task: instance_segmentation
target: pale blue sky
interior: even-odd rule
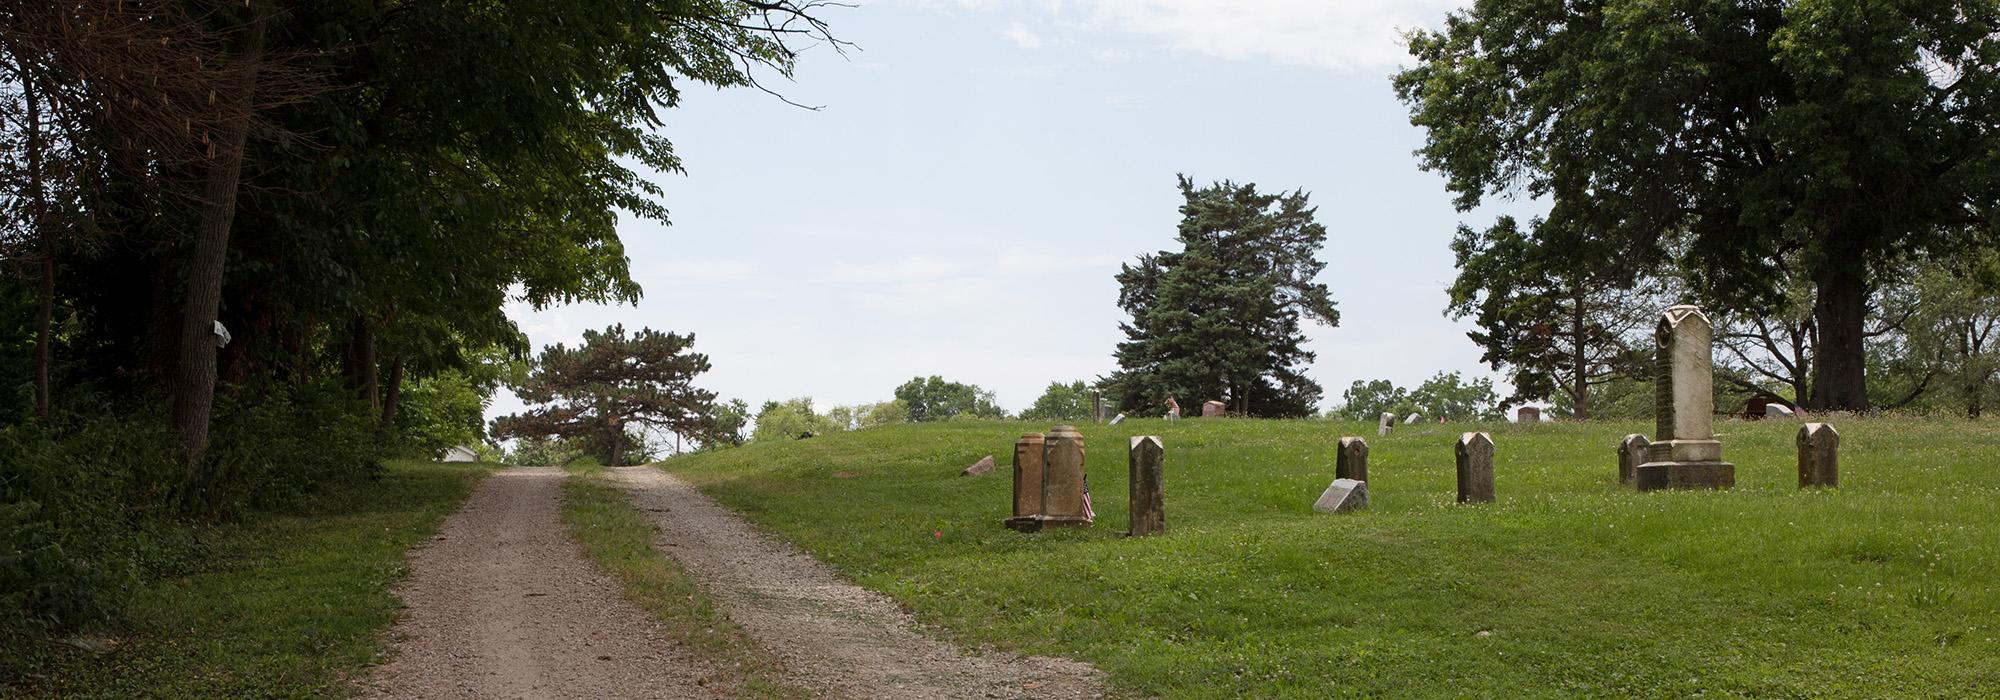
[[[913,375],[936,375],[989,388],[1010,411],[1026,407],[1051,380],[1091,379],[1116,368],[1111,353],[1121,337],[1114,276],[1121,262],[1171,245],[1178,219],[1175,175],[1254,182],[1265,190],[1306,189],[1330,232],[1323,276],[1343,312],[1341,327],[1308,329],[1318,359],[1307,372],[1327,389],[1327,406],[1355,379],[1386,378],[1411,386],[1441,369],[1488,377],[1463,324],[1441,315],[1453,269],[1447,243],[1459,221],[1484,225],[1494,212],[1456,213],[1438,175],[1422,172],[1412,152],[1423,141],[1387,81],[1403,58],[1396,30],[1435,24],[1456,2],[1445,0],[891,0],[825,13],[839,37],[859,44],[845,58],[821,46],[802,56],[795,82],[771,85],[818,112],[796,109],[756,90],[691,91],[663,129],[685,161],[687,175],[659,175],[673,224],[625,221],[620,230],[646,298],[636,307],[510,308],[536,346],[578,340],[582,331],[614,323],[693,333],[715,367],[700,383],[723,396],[751,402],[811,395],[819,407],[884,400]],[[520,402],[504,393],[489,414],[518,411]]]

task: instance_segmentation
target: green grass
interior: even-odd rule
[[[216,555],[191,575],[156,582],[134,596],[127,628],[110,635],[111,649],[96,653],[64,648],[49,665],[10,688],[0,683],[0,693],[30,696],[200,698],[225,697],[320,697],[346,694],[351,676],[374,661],[400,606],[388,588],[405,576],[403,557],[409,546],[432,534],[489,471],[482,466],[391,463],[380,481],[337,486],[292,512],[258,516],[246,523],[215,532],[208,549]]]
[[[1451,443],[1466,426],[1413,425],[1376,439],[1372,425],[1303,421],[1185,420],[1083,426],[1098,524],[1089,530],[1018,534],[1000,527],[1009,510],[1011,440],[1044,424],[972,422],[892,427],[676,458],[664,467],[969,643],[1091,660],[1123,690],[1168,697],[1533,696],[1990,697],[2000,679],[2000,424],[1957,421],[1841,418],[1841,491],[1797,490],[1792,422],[1719,423],[1726,459],[1738,465],[1735,491],[1639,494],[1617,487],[1615,446],[1625,433],[1651,433],[1646,424],[1487,425],[1497,444],[1497,504],[1456,506]],[[1136,434],[1162,434],[1166,448],[1166,536],[1125,540],[1126,438]],[[1310,505],[1331,478],[1337,437],[1365,435],[1371,444],[1371,509],[1342,517],[1312,513]],[[988,453],[1004,465],[994,475],[960,478],[956,472]]]
[[[765,698],[806,698],[811,694],[776,680],[773,657],[755,645],[744,631],[719,610],[702,589],[689,578],[685,570],[651,547],[656,528],[633,506],[625,493],[601,480],[602,469],[591,464],[568,467],[572,477],[565,480],[563,520],[571,537],[579,543],[592,560],[621,583],[625,596],[660,620],[664,631],[717,669],[701,683],[726,689],[730,697]]]

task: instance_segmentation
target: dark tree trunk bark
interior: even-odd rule
[[[350,323],[347,349],[344,355],[343,368],[349,388],[353,389],[358,396],[367,400],[371,408],[381,408],[378,390],[378,371],[376,357],[375,329],[372,323],[365,315],[355,315]]]
[[[42,276],[36,334],[35,398],[37,415],[44,422],[49,420],[51,413],[51,389],[50,368],[52,361],[52,322],[54,298],[54,283],[55,271],[52,246],[44,239],[41,266]]]
[[[1571,391],[1573,403],[1573,417],[1578,420],[1588,420],[1590,416],[1590,405],[1588,393],[1588,362],[1585,344],[1587,332],[1585,323],[1586,315],[1586,299],[1583,287],[1580,283],[1572,300],[1573,346],[1572,355],[1573,387]]]
[[[188,264],[187,285],[180,315],[180,327],[169,409],[170,420],[180,435],[190,470],[198,464],[208,445],[210,416],[213,408],[217,355],[213,325],[216,321],[253,102],[253,96],[247,92],[229,96],[234,112],[214,141],[216,148],[205,176],[203,199],[192,254]],[[247,15],[249,24],[244,55],[253,76],[263,53],[265,24],[254,4]]]
[[[1814,315],[1814,324],[1818,332],[1810,408],[1817,411],[1840,410],[1861,411],[1869,408],[1865,379],[1864,325],[1868,293],[1863,264],[1858,255],[1849,255],[1835,250],[1818,276]]]
[[[42,167],[44,144],[42,137],[40,105],[35,81],[24,76],[21,83],[26,110],[27,185],[31,209],[29,225],[35,233],[40,252],[41,284],[36,330],[36,354],[34,378],[35,405],[38,417],[45,422],[50,418],[50,376],[55,268],[54,264],[55,246],[47,220],[49,215]]]
[[[400,386],[404,377],[404,361],[400,356],[392,360],[383,397],[381,416],[381,437],[385,440],[391,435],[397,416],[400,396]]]
[[[623,441],[624,437],[622,427],[619,423],[613,422],[607,430],[610,443],[610,466],[615,467],[621,466]]]

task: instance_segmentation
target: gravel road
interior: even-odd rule
[[[413,573],[397,591],[408,609],[392,630],[399,652],[390,662],[376,668],[360,689],[369,698],[694,698],[717,697],[699,682],[711,671],[705,663],[664,636],[651,616],[622,597],[619,585],[588,562],[578,546],[567,538],[559,518],[564,474],[556,468],[512,468],[489,477],[443,527],[440,535],[415,550],[408,561]]]
[[[1067,660],[996,653],[972,654],[919,632],[916,623],[892,600],[849,583],[827,566],[789,544],[754,532],[739,516],[718,505],[681,480],[652,467],[610,469],[615,479],[660,528],[654,546],[680,562],[705,587],[731,619],[744,626],[751,637],[780,660],[780,678],[830,698],[1095,698],[1104,693],[1100,675],[1091,665]]]

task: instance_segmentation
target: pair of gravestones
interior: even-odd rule
[[[1351,511],[1366,507],[1368,500],[1367,476],[1369,448],[1364,439],[1357,437],[1341,437],[1338,443],[1334,481],[1315,503],[1314,509],[1321,512],[1338,513]],[[1469,432],[1461,435],[1454,447],[1456,473],[1459,503],[1489,503],[1495,501],[1493,460],[1495,447],[1489,433]]]
[[[1006,527],[1032,533],[1046,527],[1088,527],[1095,519],[1085,479],[1085,449],[1082,435],[1072,426],[1058,425],[1047,434],[1033,433],[1024,435],[1016,442],[1013,462],[1014,488],[1013,516],[1005,521]],[[1133,436],[1128,451],[1130,536],[1143,536],[1164,532],[1163,442],[1156,436]]]

